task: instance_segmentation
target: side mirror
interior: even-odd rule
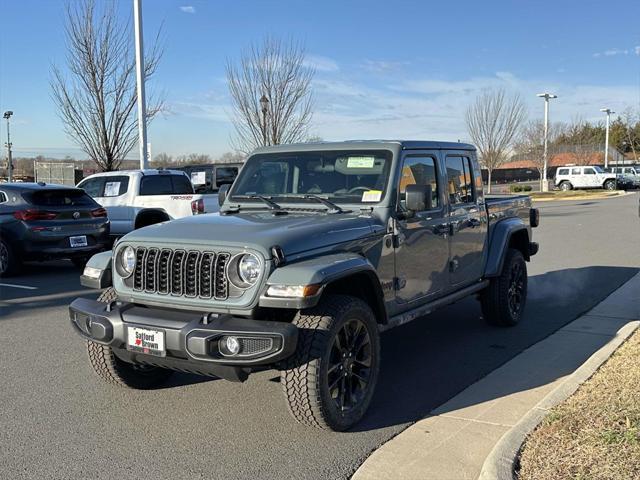
[[[432,190],[431,185],[419,185],[413,184],[411,185],[407,185],[405,189],[405,201],[407,210],[414,212],[428,210],[432,209]]]
[[[224,184],[220,186],[218,193],[218,200],[219,206],[222,206],[225,201],[230,185],[228,184]]]

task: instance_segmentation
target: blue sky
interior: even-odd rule
[[[600,120],[600,107],[607,106],[619,112],[628,106],[640,111],[640,2],[636,0],[599,2],[586,0],[524,1],[350,1],[234,0],[143,0],[145,39],[153,39],[161,24],[165,55],[150,88],[166,93],[168,112],[149,126],[152,155],[165,152],[175,155],[197,152],[217,156],[230,149],[229,99],[224,72],[225,60],[238,58],[244,48],[268,34],[302,41],[317,72],[313,83],[316,108],[311,134],[329,140],[364,138],[466,139],[464,109],[483,88],[502,86],[520,94],[527,103],[530,118],[540,118],[543,104],[534,94],[546,90],[560,95],[552,104],[551,119],[568,121],[578,115],[589,120]],[[63,0],[0,0],[0,111],[13,110],[12,139],[16,156],[39,154],[85,158],[81,151],[66,137],[49,93],[50,64],[64,62]],[[118,9],[123,21],[132,21],[132,1],[119,0]],[[4,143],[7,130],[2,122],[0,137]]]

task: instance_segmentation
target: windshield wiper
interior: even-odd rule
[[[267,205],[270,210],[275,211],[286,213],[286,211],[278,204],[267,197],[261,195],[253,194],[248,195],[234,195],[233,198],[242,200],[245,199],[257,199],[261,201]]]
[[[311,199],[316,201],[322,204],[328,208],[328,213],[344,213],[344,209],[343,209],[338,205],[325,198],[319,196],[314,194],[289,195],[277,195],[278,197],[283,198],[296,198]]]

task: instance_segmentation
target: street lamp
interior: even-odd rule
[[[548,125],[549,103],[549,99],[554,99],[558,96],[553,94],[547,93],[541,93],[536,96],[545,99],[544,111],[544,145],[543,162],[542,189],[543,193],[548,191],[547,173],[548,163]]]
[[[267,144],[267,115],[269,103],[269,99],[263,94],[259,101],[263,117],[263,145],[266,146]]]
[[[6,144],[7,148],[8,168],[8,182],[12,182],[13,167],[12,162],[12,149],[11,151],[12,145],[10,139],[10,118],[13,114],[13,111],[6,111],[2,117],[7,120],[7,140]]]
[[[604,168],[608,168],[609,145],[609,135],[610,119],[610,115],[615,112],[608,108],[601,108],[600,111],[606,114],[606,123],[605,146],[605,159]]]

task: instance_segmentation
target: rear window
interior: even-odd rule
[[[78,187],[83,189],[92,197],[114,197],[122,195],[127,192],[129,184],[129,177],[125,175],[121,176],[108,176],[92,178],[84,181],[79,184]]]
[[[51,207],[74,206],[79,207],[83,206],[87,207],[96,206],[96,202],[82,190],[60,189],[58,190],[44,190],[24,193],[23,196],[30,204],[41,207]]]
[[[216,170],[216,185],[219,189],[219,187],[225,184],[232,184],[237,176],[238,174],[238,167],[217,167]]]
[[[182,194],[193,194],[193,188],[189,179],[183,175],[167,175],[162,174],[158,175],[149,175],[142,178],[140,189],[140,195],[159,195]]]

